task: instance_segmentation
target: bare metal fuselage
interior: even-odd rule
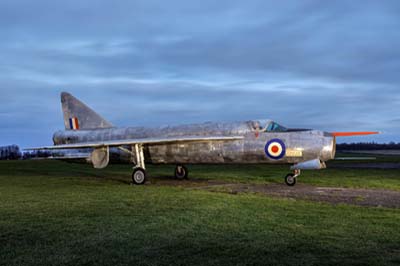
[[[94,168],[103,169],[112,161],[127,162],[135,165],[132,175],[132,182],[137,185],[146,183],[146,163],[161,164],[176,164],[175,171],[175,177],[179,179],[187,178],[188,171],[184,164],[197,164],[210,163],[214,164],[231,163],[258,163],[293,164],[290,168],[293,172],[286,175],[285,183],[292,187],[296,182],[296,178],[300,175],[301,170],[312,169],[322,169],[326,167],[325,162],[335,157],[336,136],[349,136],[374,134],[378,132],[339,132],[327,133],[322,131],[303,129],[289,129],[271,120],[256,120],[240,122],[222,123],[214,123],[210,122],[197,124],[148,128],[142,127],[117,128],[71,94],[64,92],[60,94],[64,120],[65,131],[56,132],[53,137],[54,145],[33,148],[29,150],[57,150],[51,158],[67,160],[84,160],[91,163]]]
[[[314,130],[291,130],[284,132],[269,132],[259,131],[253,128],[250,121],[244,122],[222,123],[209,123],[151,128],[137,127],[97,129],[94,130],[60,131],[55,133],[53,139],[55,145],[127,139],[131,139],[165,137],[208,136],[243,136],[242,140],[220,141],[209,141],[163,144],[146,145],[144,151],[146,162],[156,164],[165,163],[169,164],[184,163],[198,164],[204,163],[297,163],[317,159],[325,161],[335,158],[335,138],[325,132]],[[271,139],[278,139],[284,142],[287,151],[283,157],[278,159],[270,158],[266,153],[265,146]],[[123,153],[114,148],[111,152],[113,157],[126,162],[132,161],[129,154]]]

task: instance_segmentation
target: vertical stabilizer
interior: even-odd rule
[[[114,126],[107,121],[94,111],[86,105],[80,101],[70,94],[65,92],[61,92],[61,99],[62,107],[64,118],[64,124],[66,130],[85,130],[105,128],[110,128]]]

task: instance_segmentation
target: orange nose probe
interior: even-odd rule
[[[366,131],[368,132],[332,132],[331,135],[336,137],[340,137],[355,136],[368,135],[379,134],[379,132],[370,132]]]

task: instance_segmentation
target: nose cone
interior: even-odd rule
[[[320,157],[322,161],[327,161],[335,158],[336,148],[336,138],[332,136],[328,136],[326,134],[323,138],[323,144],[321,152],[321,157]]]

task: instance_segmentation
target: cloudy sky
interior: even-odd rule
[[[379,130],[383,135],[344,140],[349,141],[400,141],[400,1],[235,1],[231,0],[171,1],[107,1],[55,0],[39,1],[2,0],[0,4],[0,120],[0,145],[16,143],[24,147],[51,143],[52,132],[63,128],[63,124],[59,95],[61,91],[68,91],[88,104],[114,124],[121,126],[139,125],[146,126],[211,121],[228,121],[271,118],[287,126],[315,128],[328,131]]]

